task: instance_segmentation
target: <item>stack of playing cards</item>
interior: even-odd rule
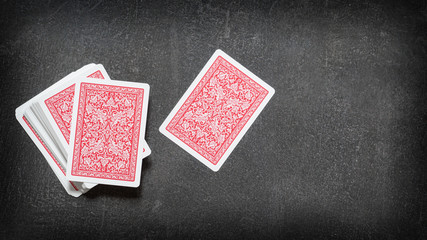
[[[139,186],[142,163],[142,159],[148,156],[151,151],[144,139],[149,95],[149,84],[135,83],[111,80],[102,65],[90,64],[70,74],[16,109],[16,117],[22,126],[42,153],[65,189],[71,195],[77,197],[91,189],[97,184],[103,184],[134,187]]]
[[[161,126],[160,131],[169,138],[204,164],[214,171],[218,171],[232,151],[274,94],[275,90],[229,56],[220,50],[217,50],[207,63]]]

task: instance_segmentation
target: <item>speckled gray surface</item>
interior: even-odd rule
[[[1,66],[0,151],[1,155],[0,236],[5,239],[92,238],[97,239],[136,238],[200,239],[243,238],[247,239],[314,238],[320,239],[341,238],[358,239],[362,238],[413,239],[427,238],[426,205],[427,107],[427,5],[425,1],[376,2],[351,3],[353,2],[321,1],[232,1],[228,2],[202,1],[117,1],[76,2],[2,1],[0,10]],[[146,140],[153,150],[151,156],[144,161],[141,185],[138,189],[98,186],[82,197],[74,198],[67,195],[38,150],[14,118],[14,109],[67,74],[91,62],[102,63],[113,79],[150,83],[151,91]],[[214,173],[160,133],[158,128],[209,58],[218,47],[276,89],[276,93],[218,173]]]

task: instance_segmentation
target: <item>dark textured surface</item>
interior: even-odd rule
[[[0,151],[1,157],[0,236],[5,239],[64,238],[77,239],[81,237],[107,239],[130,237],[175,239],[262,238],[358,238],[418,239],[427,238],[427,194],[426,190],[427,126],[427,7],[426,1],[393,3],[387,1],[355,3],[326,0],[321,2],[301,1],[284,2],[250,1],[216,3],[208,1],[170,1],[76,2],[2,1],[0,9],[1,65]],[[141,185],[138,189],[98,186],[78,199],[67,195],[39,151],[14,118],[14,109],[67,74],[91,62],[102,63],[113,79],[143,82],[152,85],[146,140],[153,150],[151,156],[144,161]],[[217,47],[223,50],[276,89],[276,93],[218,173],[213,172],[158,132],[158,128]]]

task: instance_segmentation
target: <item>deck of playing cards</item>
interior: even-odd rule
[[[139,186],[142,163],[143,158],[147,157],[151,151],[144,139],[148,105],[149,85],[145,84],[111,80],[102,65],[90,64],[70,74],[16,109],[16,118],[42,153],[63,186],[70,195],[77,197],[99,184],[135,187]]]
[[[160,131],[165,135],[208,167],[214,171],[218,171],[222,165],[273,95],[275,90],[222,51],[218,49],[207,63],[161,126]]]

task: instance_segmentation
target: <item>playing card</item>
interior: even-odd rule
[[[159,131],[169,138],[204,164],[214,171],[218,171],[224,162],[249,128],[275,92],[274,89],[230,57],[221,50],[217,50],[193,82],[161,126]]]
[[[66,83],[72,80],[74,76],[85,73],[90,69],[97,66],[94,64],[89,64],[76,71],[71,73],[41,93],[31,99],[16,109],[16,117],[18,121],[41,152],[67,192],[69,194],[75,197],[77,197],[91,189],[94,185],[85,183],[68,181],[65,176],[66,172],[65,170],[66,160],[57,146],[58,145],[53,144],[51,138],[46,138],[43,140],[40,135],[42,134],[46,136],[48,135],[37,117],[36,117],[31,109],[32,104],[41,96]],[[96,71],[88,74],[93,76]]]
[[[146,155],[149,150],[144,144],[145,129],[148,104],[149,88],[147,84],[118,81],[104,81],[82,79],[75,84],[75,95],[71,126],[70,143],[67,164],[67,179],[74,181],[80,181],[113,185],[135,187],[139,186],[142,161],[142,156]]]

